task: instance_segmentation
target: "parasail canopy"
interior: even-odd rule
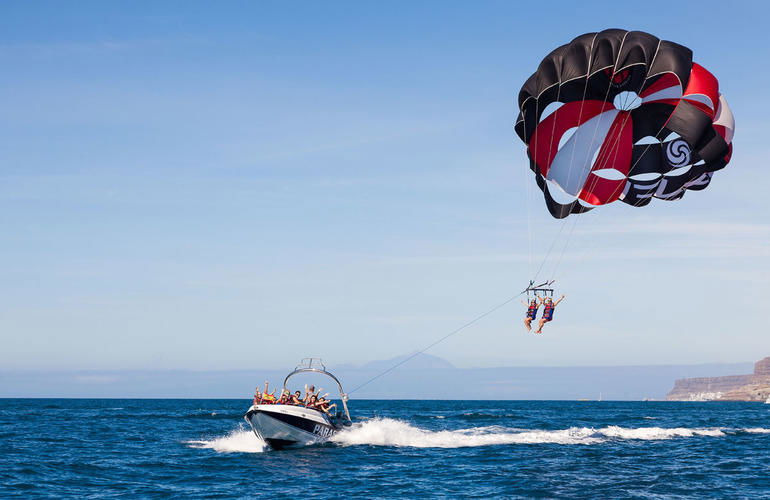
[[[557,219],[618,200],[634,206],[645,206],[654,198],[677,201],[689,190],[705,190],[716,171],[726,166],[730,159],[735,125],[733,116],[714,75],[692,60],[692,51],[684,46],[657,38],[644,32],[611,29],[595,33],[587,33],[556,49],[545,57],[534,74],[525,82],[519,94],[519,115],[514,129],[527,147],[530,164],[550,212]]]

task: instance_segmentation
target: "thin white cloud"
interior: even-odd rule
[[[147,38],[143,39],[74,41],[32,42],[8,43],[0,43],[0,53],[51,56],[108,52],[153,49],[166,47],[170,44],[199,45],[207,43],[206,39],[187,36],[179,36],[172,38]]]
[[[671,220],[658,220],[649,217],[627,219],[620,223],[614,223],[588,228],[575,228],[575,234],[588,236],[606,234],[652,234],[711,237],[718,236],[723,238],[730,237],[763,237],[770,238],[770,225],[755,223],[740,223],[716,221]]]

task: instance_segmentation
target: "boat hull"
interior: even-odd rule
[[[254,405],[249,409],[244,418],[250,425],[256,435],[274,449],[296,448],[321,443],[327,441],[336,433],[337,429],[325,415],[317,411],[301,407],[286,405]]]

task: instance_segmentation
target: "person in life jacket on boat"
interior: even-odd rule
[[[331,402],[325,397],[321,397],[318,401],[316,408],[324,413],[329,416],[332,416],[330,409],[336,408],[336,404],[330,404]]]
[[[260,391],[259,387],[257,387],[253,398],[253,403],[254,405],[261,404],[262,399],[262,395]]]
[[[290,395],[289,403],[288,404],[296,405],[298,406],[302,404],[301,393],[300,391],[295,391],[294,394]]]
[[[264,389],[262,393],[262,404],[274,404],[278,401],[274,394],[275,388],[272,393],[268,392],[268,383],[266,380],[265,384]]]
[[[309,387],[305,385],[305,395],[303,399],[303,403],[307,406],[309,402],[312,397],[316,397],[317,398],[316,390],[314,385],[310,385]]]
[[[284,389],[283,391],[282,389],[281,395],[277,402],[277,404],[289,404],[291,399],[290,393],[288,390]]]
[[[539,306],[543,303],[543,299],[536,295],[529,303],[521,301],[523,305],[527,306],[527,310],[526,315],[524,321],[525,326],[528,331],[531,331],[531,324],[536,318]]]
[[[542,316],[538,324],[538,329],[534,332],[538,334],[542,333],[542,329],[545,323],[552,321],[554,311],[556,307],[565,297],[563,294],[555,303],[551,297],[546,297],[543,302],[544,308]]]

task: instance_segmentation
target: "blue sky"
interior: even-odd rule
[[[584,32],[613,27],[644,30],[695,49],[695,59],[717,75],[738,121],[733,161],[706,190],[674,203],[659,202],[640,210],[618,204],[581,216],[556,276],[567,298],[543,337],[523,334],[520,306],[507,307],[431,351],[461,366],[641,364],[751,361],[770,354],[765,304],[770,298],[770,229],[765,210],[770,183],[766,173],[769,60],[768,9],[762,2],[560,2],[519,4],[514,2],[230,2],[3,2],[0,6],[0,272],[0,366],[9,369],[225,369],[293,366],[300,357],[318,355],[335,364],[393,357],[416,350],[524,288],[530,274],[527,229],[527,168],[523,147],[512,130],[519,87],[548,51]],[[532,191],[533,252],[545,252],[559,228]]]

